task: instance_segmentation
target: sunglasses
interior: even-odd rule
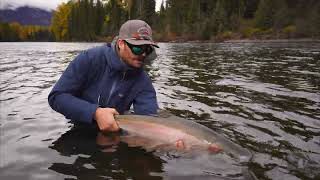
[[[150,55],[148,54],[152,53],[153,49],[150,45],[133,45],[129,43],[126,41],[125,41],[127,45],[130,49],[133,54],[138,55],[142,55],[144,52],[146,55]]]

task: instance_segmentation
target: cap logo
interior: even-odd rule
[[[139,39],[140,39],[140,35],[136,32],[132,34],[132,38]]]
[[[138,29],[137,32],[142,35],[146,36],[150,36],[150,33],[146,27],[142,27]]]
[[[137,32],[134,33],[130,36],[133,38],[137,40],[152,40],[152,39],[150,35],[151,33],[147,27],[142,27],[138,29]]]

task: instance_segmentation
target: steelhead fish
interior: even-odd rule
[[[184,119],[171,115],[163,117],[146,116],[138,115],[117,115],[115,118],[122,130],[128,132],[128,136],[122,136],[121,140],[127,143],[131,146],[140,146],[145,148],[148,150],[153,150],[159,148],[173,148],[186,150],[199,149],[205,149],[210,151],[208,152],[217,152],[221,151],[230,154],[234,157],[238,158],[241,162],[245,162],[249,161],[251,157],[251,153],[237,145],[210,129],[198,123]]]
[[[98,133],[97,144],[108,148],[103,149],[104,152],[115,152],[119,142],[124,142],[129,147],[140,147],[148,151],[152,151],[164,161],[163,168],[164,172],[154,175],[169,179],[198,179],[209,180],[213,179],[230,180],[244,180],[257,179],[254,174],[244,165],[251,160],[252,156],[249,151],[232,142],[216,132],[198,123],[188,120],[180,118],[170,114],[160,114],[156,117],[152,116],[130,115],[118,115],[114,117],[122,130],[118,133],[107,136]],[[211,152],[222,152],[213,155]]]
[[[132,116],[121,116],[116,118],[118,123],[121,128],[128,132],[129,136],[122,136],[121,140],[126,142],[132,146],[141,146],[147,148],[148,150],[151,149],[168,148],[166,149],[174,148],[182,150],[199,149],[207,149],[212,152],[218,152],[222,150],[218,145],[208,141],[200,139],[194,136],[183,130],[168,126],[168,124],[164,124],[159,118],[150,117]]]

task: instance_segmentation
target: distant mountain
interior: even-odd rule
[[[22,25],[38,25],[49,26],[51,22],[52,12],[47,11],[42,9],[26,6],[25,6],[14,9],[0,9],[0,20],[3,22],[17,22],[21,24]]]

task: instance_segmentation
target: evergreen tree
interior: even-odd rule
[[[310,14],[311,33],[311,34],[313,38],[320,38],[320,2],[317,2],[312,10]]]
[[[18,41],[20,40],[19,36],[19,32],[21,27],[20,24],[19,24],[15,22],[14,23],[10,23],[9,25],[10,29],[9,38],[10,41]]]
[[[126,4],[126,8],[128,12],[128,19],[137,19],[141,16],[142,8],[142,1],[144,0],[125,0]]]
[[[158,22],[159,23],[155,23],[156,29],[160,32],[165,32],[166,20],[166,11],[164,6],[164,2],[162,1],[160,6],[160,10],[158,14],[157,20],[154,22]]]
[[[215,34],[223,32],[224,30],[228,28],[227,20],[227,12],[225,8],[225,3],[227,3],[223,0],[218,0],[215,7],[216,7],[213,14],[213,22],[214,30],[213,28]]]
[[[91,40],[95,39],[95,24],[96,12],[94,7],[93,0],[90,0],[88,3],[88,25],[86,31],[88,35],[88,39],[86,40],[93,41]]]
[[[253,19],[255,15],[255,13],[257,10],[258,6],[260,2],[260,0],[244,0],[243,3],[244,3],[244,7],[243,18],[248,19]]]
[[[11,34],[10,36],[11,29],[10,31],[10,27],[8,23],[1,23],[0,26],[0,33],[1,41],[11,41],[10,38]]]
[[[68,22],[69,22],[70,39],[72,40],[76,40],[78,37],[79,30],[78,29],[78,14],[77,10],[78,12],[77,4],[73,4],[71,8],[71,11]]]
[[[278,0],[276,3],[276,8],[273,20],[274,21],[274,25],[273,26],[277,31],[278,32],[285,27],[289,25],[292,21],[290,17],[289,10],[287,4],[287,2],[283,0]]]
[[[187,28],[188,33],[195,33],[199,32],[200,26],[199,22],[200,16],[200,2],[197,0],[191,0],[191,5],[188,11],[187,17],[187,21],[186,19],[188,30]]]
[[[274,15],[276,12],[276,1],[278,0],[260,0],[260,2],[258,6],[258,8],[255,14],[255,23],[257,27],[264,29],[272,28],[274,24]]]
[[[176,33],[177,35],[181,35],[187,23],[186,21],[187,13],[188,15],[189,2],[184,0],[168,0],[166,1],[167,5],[166,6],[168,10],[167,9],[168,17],[168,22],[170,29],[170,31]]]
[[[127,19],[127,14],[124,9],[123,3],[117,0],[109,0],[107,5],[106,8],[107,14],[104,21],[104,33],[102,34],[109,36],[113,36],[117,34],[120,27]]]
[[[83,0],[82,3],[83,5],[80,13],[83,14],[82,18],[80,22],[82,22],[82,24],[81,25],[83,30],[82,35],[85,41],[86,39],[86,41],[90,40],[91,32],[90,34],[89,18],[89,0]]]
[[[101,0],[97,0],[96,9],[95,27],[96,31],[95,32],[96,35],[101,35],[101,32],[103,24],[105,13],[103,5],[100,1]]]
[[[144,0],[143,3],[141,17],[141,19],[148,23],[151,26],[153,26],[154,22],[153,21],[155,17],[155,0]]]
[[[121,25],[128,19],[140,19],[144,20],[151,25],[157,36],[160,38],[173,40],[178,37],[185,39],[209,39],[217,35],[221,35],[229,31],[236,32],[243,31],[247,29],[265,33],[267,32],[281,36],[286,32],[300,37],[320,37],[320,1],[316,0],[166,0],[166,4],[162,3],[159,12],[155,12],[155,0],[78,0],[61,4],[54,13],[52,19],[52,23],[50,29],[37,26],[22,26],[16,23],[0,23],[0,41],[42,41],[46,39],[53,39],[57,41],[79,40],[92,41],[102,36],[113,36],[117,34]],[[273,31],[261,31],[270,29]]]

